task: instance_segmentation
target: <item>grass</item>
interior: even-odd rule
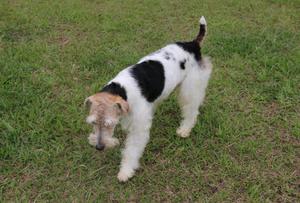
[[[0,202],[50,201],[77,202],[245,202],[299,202],[300,130],[300,67],[299,6],[296,0],[210,1],[183,0],[165,1],[122,1],[66,0],[40,1],[4,0],[0,5],[0,177]],[[180,113],[175,94],[161,105],[156,114],[151,133],[151,140],[141,161],[141,168],[132,180],[124,184],[119,184],[116,177],[120,160],[119,148],[100,153],[88,145],[87,138],[90,128],[84,121],[86,113],[82,105],[85,98],[95,92],[124,67],[134,63],[143,56],[171,42],[193,39],[198,29],[197,22],[200,15],[205,15],[208,22],[208,36],[203,46],[203,53],[212,57],[214,65],[214,71],[208,88],[206,101],[201,110],[201,114],[190,138],[184,139],[177,137],[175,132],[180,120]],[[116,133],[121,140],[125,140],[125,135],[119,128]]]

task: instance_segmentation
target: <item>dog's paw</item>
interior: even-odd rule
[[[133,176],[135,172],[133,169],[129,169],[131,170],[120,170],[117,176],[118,180],[121,182],[125,182],[132,177],[133,177]]]
[[[104,140],[105,144],[105,147],[110,148],[112,148],[119,145],[120,143],[118,139],[116,138],[111,137]]]
[[[178,128],[176,132],[177,134],[178,135],[183,138],[189,137],[190,133],[191,130],[186,128],[181,127],[179,128]]]
[[[97,144],[97,135],[93,133],[91,133],[88,138],[88,140],[89,144],[95,147]]]

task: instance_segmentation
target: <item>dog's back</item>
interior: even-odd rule
[[[127,68],[114,78],[111,82],[119,82],[124,83],[124,77],[131,77],[135,79],[130,82],[129,86],[132,86],[132,82],[136,83],[141,93],[146,100],[151,103],[152,102],[156,103],[166,98],[184,79],[191,69],[195,68],[198,69],[206,67],[202,65],[201,44],[203,41],[207,29],[204,17],[201,17],[200,22],[200,27],[199,32],[195,39],[189,42],[177,42],[173,44],[170,44],[157,51],[150,54],[144,57],[136,64]],[[122,85],[126,86],[128,81]]]

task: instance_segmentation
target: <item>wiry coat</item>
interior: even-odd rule
[[[129,131],[123,152],[121,167],[118,177],[120,181],[124,181],[133,176],[135,171],[139,166],[139,160],[149,139],[149,133],[155,108],[160,102],[168,97],[175,88],[179,86],[179,100],[182,111],[182,115],[183,119],[180,126],[177,131],[180,136],[187,137],[195,124],[198,113],[198,109],[205,97],[205,92],[212,69],[212,65],[208,57],[202,57],[200,45],[204,37],[206,30],[206,22],[203,16],[200,20],[200,30],[195,40],[188,42],[179,42],[168,45],[157,51],[142,58],[138,63],[123,70],[104,87],[101,92],[117,95],[127,102],[129,108],[129,112],[121,118],[122,127]],[[96,145],[100,135],[92,134],[89,139],[92,145]]]

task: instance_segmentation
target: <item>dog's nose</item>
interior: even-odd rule
[[[100,151],[102,151],[105,147],[105,145],[101,143],[100,143],[96,145],[96,149]]]

